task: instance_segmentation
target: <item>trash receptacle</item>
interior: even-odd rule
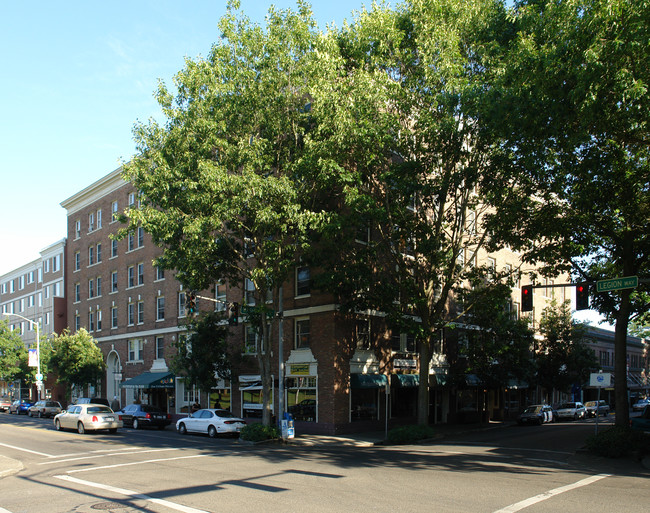
[[[285,440],[294,438],[295,434],[293,417],[292,414],[285,412],[281,421],[281,429],[282,439]]]

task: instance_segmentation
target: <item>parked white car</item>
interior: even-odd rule
[[[91,404],[71,405],[68,410],[57,414],[54,419],[54,425],[56,430],[70,429],[77,430],[81,435],[88,431],[107,430],[112,433],[116,433],[117,429],[123,427],[122,421],[119,415],[114,412],[110,407],[100,404]]]
[[[213,439],[217,434],[228,433],[237,435],[240,431],[242,427],[246,425],[246,421],[232,414],[229,410],[219,409],[200,409],[187,417],[179,419],[176,424],[176,429],[180,434],[193,433],[202,433],[207,434]]]
[[[558,419],[569,419],[576,420],[581,419],[586,417],[586,409],[584,405],[580,402],[567,402],[560,405],[556,410]]]

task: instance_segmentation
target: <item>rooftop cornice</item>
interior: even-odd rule
[[[115,170],[62,202],[59,204],[68,211],[68,216],[95,202],[102,197],[110,193],[127,184],[122,177],[122,166]]]

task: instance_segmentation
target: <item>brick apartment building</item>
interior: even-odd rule
[[[3,314],[0,318],[8,322],[9,329],[19,331],[28,349],[36,347],[36,322],[39,326],[39,335],[44,338],[53,333],[61,333],[68,325],[67,320],[65,292],[66,239],[62,239],[41,250],[39,258],[20,267],[0,277],[0,310]],[[19,393],[23,396],[27,395],[34,400],[39,395],[37,390],[23,387],[22,393],[15,389],[19,385],[0,381],[0,396],[18,397]],[[55,389],[55,382],[46,380],[41,394],[42,398],[55,398],[59,395]]]
[[[115,216],[138,200],[133,187],[122,179],[120,168],[60,203],[67,211],[66,295],[68,299],[67,322],[72,331],[85,327],[96,339],[106,359],[107,371],[99,393],[109,398],[117,395],[123,405],[138,400],[158,405],[172,414],[183,415],[196,400],[204,406],[218,404],[242,416],[255,417],[261,415],[261,384],[256,358],[257,340],[244,315],[231,330],[231,342],[241,348],[241,357],[232,382],[222,379],[219,388],[208,393],[188,387],[169,370],[169,359],[173,351],[172,344],[184,333],[185,309],[185,292],[172,273],[154,267],[152,262],[160,252],[142,230],[120,240],[112,238],[122,226]],[[335,433],[381,425],[386,415],[386,388],[390,387],[388,414],[390,419],[413,418],[416,412],[418,378],[415,345],[405,334],[390,333],[380,316],[362,315],[350,318],[339,313],[334,298],[311,289],[310,268],[296,266],[293,279],[283,287],[284,314],[282,324],[284,381],[279,384],[278,373],[274,373],[273,414],[278,412],[278,386],[283,386],[286,407],[294,414],[301,429],[316,432]],[[470,386],[458,397],[451,397],[445,387],[446,363],[441,347],[431,366],[431,422],[446,422],[450,411],[478,401],[479,385]],[[224,309],[228,302],[251,303],[252,299],[248,284],[233,286],[217,283],[213,289],[199,294],[215,301],[199,300],[200,309]],[[520,264],[517,255],[508,249],[492,254],[478,254],[478,260],[496,268],[515,268]],[[554,289],[540,289],[535,298],[534,319],[538,319],[543,307],[549,303]],[[518,283],[513,294],[512,311],[518,316]],[[501,407],[497,394],[487,400],[492,410]],[[565,289],[557,289],[558,301],[564,301]],[[275,346],[274,359],[280,364]]]

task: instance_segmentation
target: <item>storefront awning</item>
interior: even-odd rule
[[[350,377],[351,388],[362,389],[377,388],[381,388],[386,387],[388,381],[386,376],[382,374],[351,374]]]
[[[146,389],[174,388],[175,378],[174,374],[167,372],[146,372],[128,380],[121,384],[121,388]]]
[[[392,385],[396,387],[419,387],[419,374],[392,374]]]

